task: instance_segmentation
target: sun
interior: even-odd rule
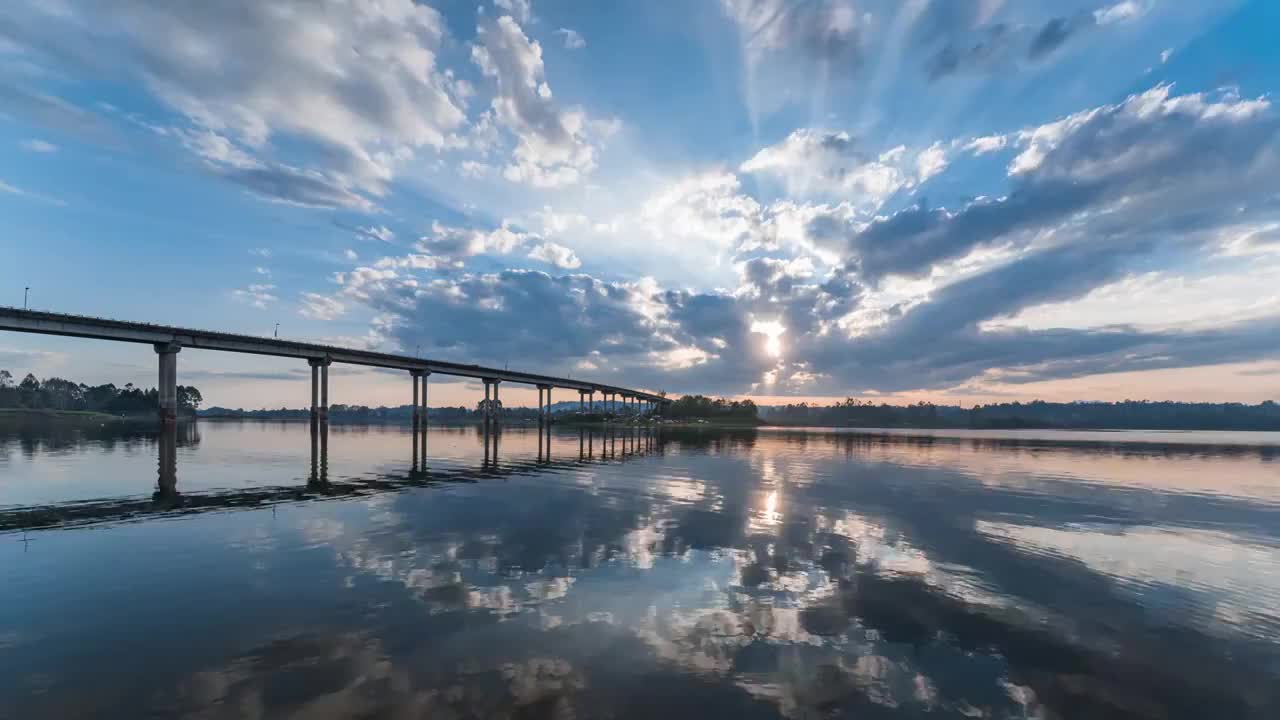
[[[785,332],[785,328],[778,320],[763,321],[757,320],[752,323],[750,330],[754,333],[758,333],[766,336],[764,347],[765,352],[770,356],[776,358],[781,356],[783,349],[781,337]]]

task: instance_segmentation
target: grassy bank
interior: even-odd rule
[[[0,408],[0,421],[57,421],[80,422],[111,422],[126,419],[126,417],[92,411],[15,408]]]
[[[156,423],[158,418],[155,412],[123,414],[113,414],[94,411],[17,408],[0,408],[0,424],[11,426],[28,424],[55,425],[99,425],[111,423],[121,424]],[[178,418],[180,422],[186,422],[194,418],[187,414],[181,414]]]

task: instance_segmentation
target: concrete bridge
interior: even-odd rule
[[[272,338],[116,320],[77,315],[0,307],[0,330],[126,342],[152,345],[158,357],[159,414],[163,423],[177,420],[177,356],[184,347],[300,359],[307,361],[311,368],[311,418],[327,422],[328,408],[328,367],[334,362],[404,370],[411,375],[414,418],[426,420],[427,398],[426,385],[428,376],[437,374],[481,379],[484,383],[486,419],[492,419],[498,400],[498,388],[503,381],[538,387],[540,416],[550,415],[552,388],[578,392],[580,410],[594,409],[596,392],[604,402],[621,400],[632,412],[659,412],[668,401],[661,395],[601,383],[378,352]]]

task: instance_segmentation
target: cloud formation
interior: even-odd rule
[[[862,148],[846,131],[821,131],[806,128],[794,131],[779,143],[762,149],[740,166],[741,172],[769,175],[783,180],[790,196],[803,197],[818,194],[842,197],[855,206],[873,212],[897,192],[915,187],[945,169],[947,162],[946,152],[939,143],[919,152],[909,152],[905,146],[898,146],[875,153]]]
[[[563,36],[564,44],[564,48],[573,50],[585,48],[587,44],[585,40],[581,34],[573,29],[565,28],[561,28],[555,32]]]
[[[581,267],[581,261],[571,249],[553,242],[545,242],[533,247],[528,256],[533,259],[548,263],[560,269],[576,269]]]
[[[232,290],[232,296],[237,300],[248,304],[260,309],[264,309],[279,299],[274,293],[276,288],[275,284],[262,283],[260,284],[252,284],[242,289]]]
[[[484,75],[496,83],[497,91],[491,103],[493,114],[498,124],[506,128],[515,136],[516,142],[512,160],[503,170],[504,177],[511,181],[547,188],[578,183],[596,167],[596,138],[601,128],[590,120],[582,110],[561,108],[554,98],[545,76],[541,45],[527,36],[515,19],[508,15],[495,18],[481,17],[477,43],[472,49],[472,59]]]
[[[226,177],[263,196],[303,205],[367,208],[371,201],[356,196],[382,196],[397,167],[420,148],[445,148],[451,133],[465,121],[464,111],[435,60],[445,34],[442,18],[433,8],[407,0],[358,5],[334,0],[282,0],[271,3],[243,0],[213,3],[157,4],[143,0],[69,1],[61,14],[22,8],[15,15],[15,41],[33,52],[92,76],[105,64],[141,80],[154,96],[185,118],[193,132],[223,143],[222,154],[199,153]],[[287,138],[310,145],[323,164],[299,169],[269,158],[275,139]]]
[[[799,3],[782,0],[723,0],[724,11],[740,28],[750,52],[761,55],[771,52],[791,52],[816,60],[848,66],[860,64],[862,57],[862,27],[866,19],[851,0],[821,0]]]
[[[1064,225],[1071,219],[1084,220],[1095,233],[1140,237],[1180,223],[1188,230],[1224,219],[1238,203],[1264,199],[1266,186],[1280,176],[1276,140],[1277,123],[1266,99],[1215,98],[1202,94],[1172,96],[1170,86],[1160,86],[1116,104],[1100,107],[1014,134],[1004,141],[1020,150],[1008,166],[1013,185],[1007,194],[997,198],[980,198],[955,211],[918,204],[849,232],[848,259],[864,277],[874,281],[888,274],[919,274],[944,261],[958,258],[978,248],[1007,244],[1024,245],[1052,233],[1081,233],[1081,227]]]

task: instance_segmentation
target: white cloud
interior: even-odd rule
[[[532,11],[530,0],[494,0],[494,3],[497,8],[504,10],[512,15],[521,23],[526,23],[530,20]]]
[[[1172,96],[1172,85],[1162,84],[1145,92],[1131,96],[1121,104],[1103,106],[1073,114],[1062,119],[1016,133],[1017,142],[1025,148],[1010,164],[1009,175],[1020,175],[1039,170],[1047,155],[1099,116],[1110,118],[1112,122],[1127,127],[1180,118],[1193,122],[1201,121],[1234,123],[1246,121],[1269,109],[1270,101],[1265,98],[1245,100],[1228,96],[1217,102],[1202,93]],[[1089,165],[1091,171],[1096,172],[1108,167],[1145,159],[1129,153],[1101,159]],[[1148,157],[1146,161],[1159,159]]]
[[[450,267],[451,263],[446,259],[424,254],[411,253],[403,256],[395,257],[382,257],[373,264],[376,269],[399,269],[422,270],[433,270],[441,268]]]
[[[395,233],[390,229],[381,225],[376,226],[362,227],[356,227],[357,233],[367,238],[389,243],[395,240]]]
[[[345,313],[345,307],[340,301],[316,293],[306,292],[301,295],[301,305],[298,312],[305,317],[318,320],[332,320]]]
[[[964,150],[975,155],[981,155],[1004,149],[1008,143],[1008,138],[1002,135],[989,135],[975,138],[962,146]]]
[[[384,0],[374,3],[351,3],[340,0],[223,0],[212,3],[157,3],[146,0],[118,0],[108,3],[69,3],[61,15],[37,11],[16,14],[17,36],[38,52],[90,68],[105,66],[138,77],[156,98],[186,118],[197,141],[189,146],[208,161],[228,170],[220,174],[267,198],[277,193],[284,202],[369,209],[370,203],[343,194],[379,197],[399,166],[421,148],[443,148],[466,117],[435,62],[446,32],[439,12],[412,0]],[[288,167],[270,158],[276,137],[310,146],[313,166]]]
[[[555,32],[563,36],[564,40],[564,47],[567,49],[580,49],[585,48],[587,44],[582,35],[573,29],[565,28],[561,28]]]
[[[256,266],[253,271],[257,274],[267,276],[271,275],[271,272],[268,268],[260,266]]]
[[[858,62],[862,48],[861,30],[870,23],[870,14],[860,13],[852,0],[816,0],[799,4],[788,0],[721,0],[726,14],[740,27],[748,53],[755,59],[769,51],[790,51],[824,61]]]
[[[761,207],[755,199],[740,193],[740,182],[732,173],[712,171],[683,178],[647,199],[640,211],[638,221],[650,234],[658,247],[700,259],[696,262],[716,261],[728,251],[745,244],[758,244],[761,221]]]
[[[470,160],[466,160],[459,164],[459,171],[463,176],[474,179],[482,178],[488,175],[493,169],[493,168],[481,162]]]
[[[358,259],[358,254],[352,249],[345,249],[344,252],[344,257],[348,260],[354,261]]]
[[[209,130],[177,131],[173,133],[193,153],[204,160],[210,171],[245,187],[250,193],[268,201],[307,207],[331,208],[340,207],[368,211],[373,209],[373,203],[364,196],[354,191],[347,180],[340,175],[262,161],[227,138]]]
[[[497,91],[492,101],[492,109],[497,122],[508,129],[517,138],[512,160],[504,170],[504,177],[513,182],[525,183],[535,187],[550,188],[578,183],[596,167],[596,151],[592,135],[607,134],[607,128],[592,122],[581,109],[566,110],[559,107],[546,80],[541,45],[526,36],[520,26],[509,15],[495,19],[482,17],[478,30],[479,44],[472,47],[472,58],[484,75],[496,81]]]
[[[590,220],[585,214],[570,212],[558,213],[547,205],[540,211],[536,211],[533,215],[541,224],[543,233],[547,235],[559,235],[570,231],[584,228],[590,226]]]
[[[1098,25],[1105,25],[1133,21],[1143,16],[1150,10],[1149,2],[1138,2],[1134,0],[1123,0],[1115,4],[1096,10],[1093,15]]]
[[[1226,272],[1185,275],[1166,272],[1151,272],[1127,276],[1115,282],[1101,286],[1081,297],[1065,302],[1029,307],[1012,316],[987,323],[991,327],[1013,327],[1048,330],[1056,328],[1090,328],[1111,325],[1127,325],[1155,331],[1211,326],[1272,314],[1280,304],[1280,262],[1254,264]]]
[[[58,206],[66,206],[66,202],[60,199],[40,193],[24,189],[1,180],[0,181],[0,193],[7,193],[13,195],[43,202]]]
[[[940,142],[936,142],[932,145],[918,154],[916,160],[916,172],[917,182],[922,183],[945,170],[948,165],[948,161],[945,150]]]
[[[862,150],[848,133],[799,128],[777,144],[762,149],[740,166],[742,172],[766,174],[783,179],[790,195],[805,196],[816,193],[846,197],[852,194],[848,201],[865,210],[873,211],[900,190],[912,188],[946,168],[947,162],[946,150],[940,142],[914,155],[914,163],[907,160],[910,154],[904,146],[898,146],[877,154]]]
[[[1167,48],[1160,53],[1160,60],[1161,64],[1166,64],[1174,52],[1173,48]]]
[[[571,249],[552,242],[544,242],[534,247],[527,257],[548,263],[562,269],[576,269],[581,267],[581,261]]]
[[[536,236],[516,230],[506,224],[492,230],[486,231],[473,228],[463,228],[447,226],[435,221],[430,235],[422,236],[416,245],[417,249],[425,253],[448,258],[460,258],[488,254],[507,254],[524,245]]]
[[[249,254],[265,258],[269,258],[273,255],[270,249],[263,247],[249,249]]]
[[[20,143],[20,147],[25,150],[30,152],[46,154],[55,152],[59,149],[56,145],[40,139],[28,139]]]
[[[234,290],[232,294],[238,300],[249,304],[260,309],[264,309],[271,303],[275,302],[279,298],[272,293],[275,289],[275,285],[271,284],[251,284],[247,288]]]

